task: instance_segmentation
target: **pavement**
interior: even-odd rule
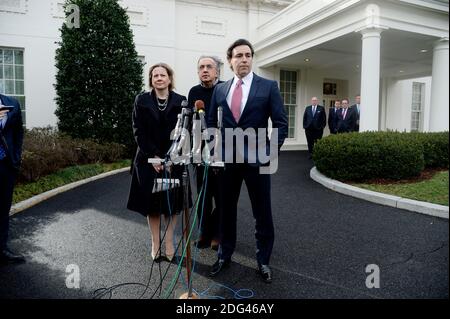
[[[448,299],[448,220],[376,204],[334,192],[313,181],[309,176],[313,163],[304,152],[282,152],[279,170],[272,178],[272,200],[276,237],[271,262],[274,273],[273,284],[264,284],[256,274],[254,224],[247,192],[243,185],[239,205],[237,246],[231,267],[214,279],[207,276],[217,254],[209,249],[197,251],[192,287],[204,298],[215,296],[230,299],[238,294],[258,299],[330,299],[427,298]],[[150,252],[151,242],[145,218],[125,208],[131,177],[125,172],[88,183],[58,195],[11,217],[10,248],[27,256],[27,263],[20,265],[8,265],[0,268],[0,298],[14,299],[23,298],[91,299],[97,289],[116,286],[105,298],[124,299],[177,297],[186,290],[184,283],[185,267],[171,294],[169,288],[176,272],[176,265],[163,262],[152,267]],[[365,283],[376,274],[379,269],[379,288],[368,288]],[[167,268],[167,275],[160,290],[157,288]],[[79,269],[79,288],[75,279]],[[124,283],[135,284],[117,286]]]

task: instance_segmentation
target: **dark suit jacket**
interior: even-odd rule
[[[311,105],[306,107],[303,118],[303,128],[306,130],[319,130],[319,131],[324,129],[326,125],[326,115],[324,107],[319,105],[316,106],[316,111],[313,117],[312,108],[312,106]]]
[[[337,132],[340,133],[352,132],[355,131],[356,121],[357,119],[357,115],[354,109],[350,108],[348,108],[347,112],[346,117],[347,118],[343,119],[342,108],[340,113],[339,111],[337,128]]]
[[[337,133],[337,126],[339,113],[341,113],[341,109],[335,110],[335,107],[332,108],[330,108],[329,111],[328,124],[330,132],[334,134],[335,133]]]
[[[9,97],[0,94],[0,98],[3,105],[8,106],[12,106],[15,108],[9,112],[8,111],[7,120],[5,126],[0,137],[0,141],[5,148],[6,149],[7,157],[13,168],[19,169],[21,161],[23,138],[24,133],[23,126],[21,111],[19,102],[16,99]]]
[[[355,104],[350,107],[356,114],[356,121],[354,130],[359,132],[359,127],[360,113],[358,113],[357,106],[356,104]]]
[[[280,93],[277,82],[260,77],[254,74],[252,83],[247,102],[237,124],[227,102],[227,96],[233,81],[233,79],[217,85],[214,90],[208,114],[208,127],[217,127],[217,110],[218,106],[222,106],[223,110],[222,150],[222,155],[226,155],[228,159],[231,152],[225,153],[225,128],[240,128],[244,131],[249,128],[255,129],[257,141],[266,143],[266,154],[269,154],[270,144],[268,134],[261,136],[257,133],[259,128],[268,128],[268,120],[271,119],[272,123],[272,127],[278,129],[278,139],[276,142],[280,148],[288,134],[288,122],[282,99]],[[249,146],[246,140],[244,147],[244,155],[239,148],[234,147],[234,152],[239,152],[244,159],[245,164],[250,162],[248,156]],[[249,163],[257,165],[266,164],[260,162],[258,154],[256,154],[256,163]]]
[[[148,163],[148,159],[156,156],[164,158],[172,143],[170,139],[170,134],[175,127],[177,120],[177,116],[181,111],[181,102],[187,98],[174,92],[170,92],[169,99],[164,120],[159,117],[163,114],[158,111],[155,94],[150,92],[145,92],[136,97],[132,116],[134,137],[137,144],[137,150],[133,165],[133,171],[130,191],[127,208],[145,215],[152,209],[152,206],[157,204],[152,202],[152,191],[156,172],[151,164]],[[175,171],[172,178],[178,178]]]

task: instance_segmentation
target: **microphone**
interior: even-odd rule
[[[221,142],[222,142],[221,136],[223,123],[223,110],[221,106],[218,106],[217,111],[217,127],[215,136],[214,153],[214,157],[215,161],[220,161],[221,159],[219,154],[223,153],[222,152],[221,148],[222,148]]]
[[[187,100],[183,100],[182,104],[182,114],[184,114],[183,122],[183,126],[182,126],[180,139],[175,149],[174,150],[176,156],[180,152],[185,143],[186,137],[188,131],[190,119],[191,111],[187,106],[188,105]]]
[[[183,133],[183,131],[186,136],[184,128],[188,129],[187,128],[189,123],[185,123],[190,119],[186,118],[190,113],[187,100],[182,100],[181,105],[182,109],[180,114],[178,114],[178,118],[175,130],[174,142],[173,143],[167,154],[170,159],[171,159],[176,156],[177,156],[181,148],[184,143],[185,138],[181,141]]]
[[[177,142],[181,134],[182,122],[182,117],[183,117],[182,113],[181,113],[177,115],[177,122],[174,131],[174,135],[172,144],[170,148],[166,154],[166,158],[169,157],[170,159],[170,155],[174,150],[177,146]]]
[[[210,160],[209,136],[208,134],[206,121],[205,118],[205,105],[203,101],[198,99],[195,103],[195,108],[199,115],[201,124],[202,139],[205,140],[205,145],[203,151],[203,158],[206,163],[209,164]]]
[[[195,103],[195,109],[198,113],[200,117],[201,123],[201,127],[202,131],[206,129],[207,129],[207,127],[205,117],[205,105],[203,101],[201,100],[197,100]]]
[[[218,106],[217,113],[217,127],[219,130],[222,129],[223,121],[223,110],[221,106]]]
[[[195,118],[197,118],[196,113],[197,115],[197,111],[193,114],[192,123],[193,121],[192,128],[192,138],[193,142],[192,147],[192,154],[193,162],[196,163],[200,163],[201,161],[200,157],[202,141],[201,138],[201,126],[200,121]]]

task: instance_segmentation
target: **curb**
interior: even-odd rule
[[[310,177],[315,181],[332,190],[342,194],[365,200],[371,202],[392,207],[441,218],[449,219],[449,207],[447,206],[429,203],[405,198],[372,191],[353,186],[328,178],[319,172],[316,167],[313,167],[310,172]]]
[[[65,185],[34,196],[26,200],[20,202],[12,206],[10,212],[10,217],[20,212],[38,204],[46,200],[59,194],[88,183],[100,179],[130,170],[130,167],[123,168],[107,172],[82,180]]]

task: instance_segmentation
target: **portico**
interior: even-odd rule
[[[272,74],[273,78],[279,80],[279,71],[285,69],[298,71],[297,104],[295,115],[295,136],[291,139],[292,145],[303,142],[301,123],[304,107],[309,104],[310,96],[322,97],[325,104],[339,98],[348,97],[353,102],[354,95],[361,94],[361,108],[360,131],[375,131],[388,129],[405,130],[439,131],[448,130],[449,98],[448,87],[448,49],[448,1],[403,0],[395,1],[335,0],[305,1],[300,0],[285,9],[257,29],[258,38],[255,45],[258,68],[267,76]],[[413,93],[412,89],[405,95],[404,87],[397,85],[411,79],[431,77],[432,81],[430,93],[424,89],[419,98],[423,100],[418,116],[420,124],[417,130],[411,122],[414,118]],[[322,91],[322,85],[331,80],[337,83],[337,92],[329,96]],[[410,94],[409,101],[406,95]]]

